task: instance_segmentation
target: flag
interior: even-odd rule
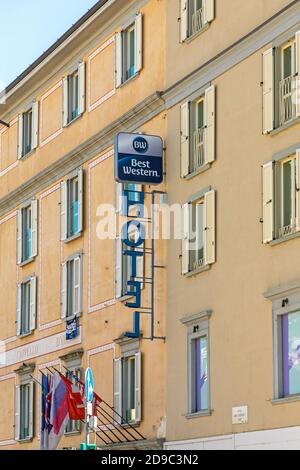
[[[65,431],[67,425],[69,421],[69,414],[67,396],[67,388],[65,383],[61,377],[59,373],[53,373],[52,395],[51,404],[50,422],[52,427],[49,436],[49,450],[56,450],[61,439]]]
[[[42,412],[41,421],[41,431],[40,450],[48,450],[49,444],[49,434],[52,428],[50,420],[51,407],[52,393],[52,375],[48,374],[47,376],[42,373],[42,403],[41,408]]]
[[[77,384],[75,384],[61,374],[61,378],[65,384],[67,389],[67,400],[69,415],[70,420],[85,420],[85,416],[84,389],[82,392],[82,388]]]
[[[69,405],[73,399],[76,404],[77,409],[82,409],[81,407],[83,404],[83,410],[85,405],[85,384],[77,377],[74,374],[73,377],[78,388],[73,388],[74,392],[75,392],[75,396],[69,397],[68,401]],[[94,392],[93,407],[93,415],[97,418],[97,408],[102,402],[102,398]],[[76,411],[71,411],[71,413],[69,408],[70,415],[70,419],[85,419],[85,413],[81,415],[81,411],[77,416],[79,417],[71,417],[72,413],[72,416],[76,416]],[[75,387],[73,383],[61,374],[61,376],[65,383],[69,382],[68,391],[72,390],[71,386]],[[81,401],[77,394],[80,393]],[[78,407],[79,404],[79,408]]]

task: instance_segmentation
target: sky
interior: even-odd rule
[[[0,91],[8,85],[30,65],[70,27],[95,4],[98,0],[0,0],[1,21],[0,36]]]

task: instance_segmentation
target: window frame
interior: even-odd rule
[[[79,68],[77,68],[73,73],[69,74],[67,78],[68,80],[68,120],[67,118],[68,124],[70,124],[80,116],[79,103],[79,94],[80,90],[79,77]],[[74,104],[77,104],[77,107],[75,108]]]
[[[61,318],[65,321],[71,321],[83,314],[83,253],[77,253],[68,258],[61,266],[61,277],[62,275],[61,284],[61,297],[62,295],[62,291],[65,297],[64,300],[61,298],[61,306],[63,306],[65,300],[66,304],[65,309],[66,315],[62,316],[64,312],[61,312]],[[78,280],[78,284],[75,284],[75,278],[74,274],[75,268],[75,262],[79,262]],[[76,285],[78,290],[78,311],[74,312]],[[63,285],[64,282],[63,277],[65,269],[66,280],[65,278],[66,283],[67,284]]]
[[[17,429],[18,435],[15,436],[16,441],[22,443],[31,442],[34,437],[34,417],[35,401],[34,386],[34,382],[31,378],[27,378],[27,373],[25,377],[21,376],[19,385],[16,386],[15,391],[15,434]],[[26,436],[22,431],[22,419],[24,419],[23,407],[22,398],[22,390],[26,387],[28,390],[28,408],[26,411],[26,418],[28,421],[28,432]],[[16,400],[19,400],[17,404]]]
[[[26,157],[29,154],[33,151],[33,107],[30,107],[28,110],[23,113],[23,127],[22,134],[23,132],[22,145],[22,158]]]
[[[69,420],[65,431],[64,434],[66,437],[75,435],[80,434],[81,434],[82,430],[82,424],[80,420]],[[67,379],[75,383],[74,379],[72,379],[72,375],[76,375],[76,377],[80,380],[82,380],[83,370],[82,366],[68,366],[68,370],[67,370],[65,375]]]

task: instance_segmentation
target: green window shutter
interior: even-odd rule
[[[204,115],[205,123],[205,132],[204,136],[205,144],[205,163],[212,163],[215,159],[215,86],[210,86],[205,92],[205,117]]]
[[[181,126],[180,130],[181,138],[181,177],[183,178],[189,174],[189,169],[190,147],[190,103],[186,101],[181,107],[181,118],[180,116]]]
[[[215,263],[215,217],[215,191],[213,190],[206,193],[204,199],[204,250],[205,264],[208,265]]]
[[[143,64],[143,60],[142,56],[143,54],[143,18],[141,13],[136,16],[135,23],[135,72],[138,73],[142,68]]]
[[[180,41],[181,43],[185,41],[187,39],[188,35],[188,0],[180,0]]]
[[[263,63],[263,82],[262,86],[263,100],[263,133],[266,134],[270,133],[274,128],[274,72],[275,74],[274,65],[274,49],[272,48],[264,52],[262,57]]]
[[[264,164],[262,169],[263,177],[263,243],[266,244],[270,242],[274,239],[274,161]]]

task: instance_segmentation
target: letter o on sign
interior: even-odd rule
[[[145,239],[145,229],[144,225],[137,221],[128,221],[127,223],[123,225],[122,230],[122,241],[128,246],[133,248],[141,246],[144,243]],[[137,228],[138,234],[138,239],[134,241],[132,241],[129,237],[130,229],[133,227]]]

